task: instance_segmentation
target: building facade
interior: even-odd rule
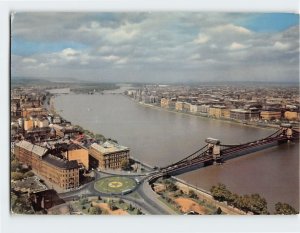
[[[246,121],[250,119],[251,112],[249,110],[239,109],[233,109],[231,110],[230,111],[230,118],[232,119]]]
[[[69,189],[79,187],[79,166],[77,161],[70,161],[59,158],[53,155],[46,153],[49,151],[45,148],[23,140],[15,144],[14,151],[16,158],[22,163],[32,168],[33,171],[37,174],[48,180],[50,183],[54,184],[63,189]]]
[[[281,112],[277,111],[261,111],[260,115],[262,120],[277,120],[281,119]]]
[[[175,104],[175,110],[180,111],[184,110],[183,109],[183,102],[177,101]]]
[[[116,169],[121,168],[122,162],[125,161],[129,162],[129,151],[130,151],[128,147],[125,147],[109,141],[106,141],[106,142],[100,145],[96,143],[94,143],[90,146],[89,151],[90,156],[94,158],[93,159],[97,161],[97,167],[103,169]]]
[[[82,164],[86,170],[89,170],[89,157],[88,150],[76,144],[72,144],[68,146],[67,151],[63,152],[64,157],[69,161],[71,161],[76,160],[80,166]]]

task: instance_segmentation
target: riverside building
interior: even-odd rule
[[[108,169],[106,168],[115,169],[121,168],[121,165],[123,161],[129,161],[129,148],[124,146],[118,145],[118,144],[111,141],[106,141],[106,142],[100,145],[96,143],[91,144],[89,151],[91,166],[94,167],[102,169]]]
[[[17,159],[22,163],[32,168],[35,173],[41,176],[51,183],[57,186],[62,189],[68,189],[75,188],[79,186],[79,166],[77,160],[70,161],[63,159],[48,153],[48,149],[31,143],[27,141],[23,140],[15,144],[14,153]]]

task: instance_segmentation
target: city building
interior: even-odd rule
[[[229,109],[228,109],[224,106],[216,105],[214,106],[209,108],[208,114],[210,117],[219,118],[228,118],[230,117],[230,113]]]
[[[190,107],[190,112],[193,113],[197,113],[198,111],[198,106],[196,105],[191,104]]]
[[[184,110],[183,109],[183,102],[177,101],[175,104],[175,110],[180,111]]]
[[[288,111],[284,112],[284,117],[286,120],[293,121],[300,120],[300,114],[297,112]]]
[[[22,117],[28,117],[32,115],[39,116],[47,115],[47,110],[43,108],[37,107],[39,108],[23,108],[22,111]]]
[[[250,119],[250,116],[251,114],[249,110],[239,109],[234,109],[230,110],[230,118],[233,119],[246,121]]]
[[[77,160],[75,161],[77,161],[79,165],[83,165],[86,170],[89,170],[89,157],[88,150],[76,144],[72,143],[72,144],[67,145],[67,150],[63,152],[63,156],[69,161]]]
[[[26,131],[33,128],[34,126],[34,121],[33,120],[29,118],[30,119],[24,119],[24,124],[23,122],[24,128],[25,132]]]
[[[161,107],[164,108],[169,108],[170,106],[170,104],[171,100],[167,98],[162,98],[161,101]]]
[[[47,118],[38,118],[37,121],[37,127],[41,128],[46,127],[50,126],[49,125],[49,122]]]
[[[201,113],[208,113],[209,111],[210,105],[203,105],[205,104],[198,106],[198,111]]]
[[[23,140],[15,144],[14,151],[16,158],[22,163],[30,167],[36,174],[41,176],[46,179],[51,183],[63,189],[67,189],[74,188],[79,186],[79,166],[77,161],[69,161],[47,153],[48,149],[31,143],[27,141]]]
[[[260,115],[262,120],[277,120],[281,119],[281,112],[279,111],[261,111]]]
[[[124,161],[129,161],[129,148],[117,144],[110,141],[106,141],[106,142],[100,145],[96,143],[91,144],[90,149],[89,147],[89,152],[91,164],[92,167],[97,167],[103,169],[108,169],[106,168],[114,169],[121,168],[121,163]]]

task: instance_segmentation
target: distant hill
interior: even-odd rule
[[[25,77],[12,77],[10,81],[11,81],[11,86],[29,86],[34,84],[35,85],[46,85],[53,84],[53,82],[49,81],[49,80],[33,78]]]

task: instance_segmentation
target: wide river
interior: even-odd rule
[[[121,144],[130,147],[132,156],[152,165],[161,166],[169,164],[185,157],[205,145],[204,141],[208,136],[220,139],[223,144],[238,144],[265,137],[271,134],[276,129],[263,129],[251,127],[200,117],[161,110],[141,105],[122,95],[107,92],[103,95],[71,94],[57,96],[54,100],[55,108],[62,116],[70,121],[96,133],[100,133],[107,137],[115,139]],[[299,210],[299,144],[290,143],[278,146],[230,160],[219,166],[211,166],[180,175],[179,178],[208,191],[211,186],[220,182],[226,184],[230,190],[239,194],[245,194],[258,193],[267,199],[270,211],[274,211],[274,204],[279,201],[288,203]]]

